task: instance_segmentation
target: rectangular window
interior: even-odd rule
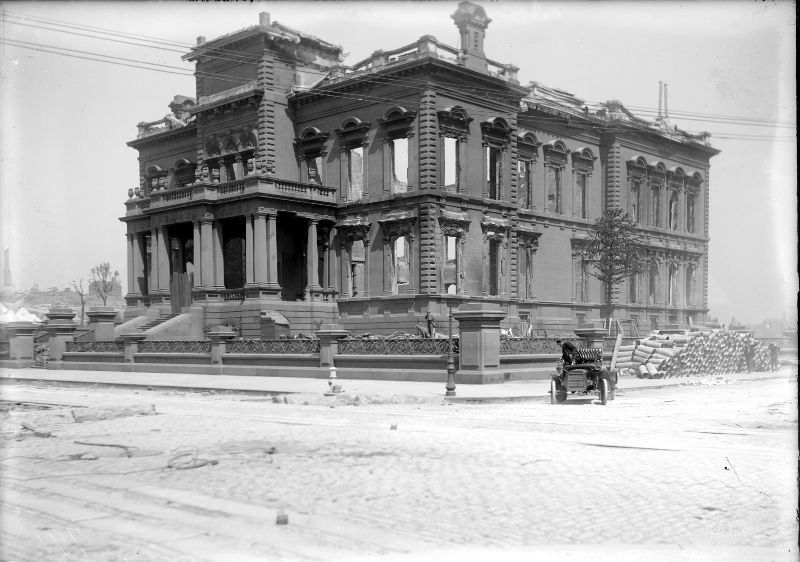
[[[532,208],[532,183],[531,179],[532,175],[532,164],[531,160],[521,159],[518,162],[518,184],[519,204],[520,208],[528,209]]]
[[[363,147],[355,147],[345,151],[346,162],[347,166],[347,199],[350,201],[357,201],[361,199],[363,194]]]
[[[322,159],[321,155],[316,157],[306,159],[307,165],[307,175],[306,180],[308,183],[312,183],[320,185],[322,184],[321,172],[322,168]]]
[[[485,155],[486,167],[486,178],[488,195],[490,199],[500,200],[501,182],[502,150],[496,147],[487,146]]]
[[[519,248],[518,252],[519,260],[519,273],[518,292],[521,299],[528,300],[533,299],[533,269],[532,258],[533,254],[529,248],[524,246]]]
[[[586,186],[587,174],[578,173],[576,179],[576,201],[579,217],[583,219],[587,219],[586,198]]]
[[[652,191],[653,198],[652,205],[652,216],[653,220],[652,222],[653,226],[658,227],[662,227],[661,218],[661,195],[660,191],[661,191],[658,187],[654,187]]]
[[[392,193],[405,193],[408,189],[408,171],[409,149],[409,142],[407,138],[396,138],[391,141],[391,157],[392,179]]]
[[[457,139],[452,137],[443,137],[443,153],[444,186],[447,191],[456,192],[460,191],[460,166],[459,143]]]
[[[631,215],[635,223],[636,222],[640,222],[640,182],[633,180],[631,190],[631,199],[630,203]]]
[[[443,281],[445,292],[449,294],[457,294],[458,265],[457,250],[458,238],[454,236],[445,236],[444,240],[445,260],[443,274]]]
[[[358,296],[362,294],[364,290],[365,259],[366,255],[363,240],[357,240],[352,243],[350,253],[350,296]]]
[[[406,236],[400,236],[394,241],[393,248],[393,259],[396,289],[394,293],[398,292],[400,287],[408,284],[410,279],[409,262],[409,250]]]
[[[679,214],[679,198],[677,192],[673,192],[670,196],[669,205],[669,228],[672,230],[678,230]]]
[[[489,269],[488,294],[494,296],[499,294],[499,283],[500,261],[500,242],[495,240],[490,240],[489,245]]]
[[[696,228],[695,223],[695,194],[689,193],[687,196],[687,231],[690,233],[695,233]]]
[[[561,183],[562,177],[562,172],[561,168],[549,167],[547,169],[547,211],[555,213],[561,213],[562,209],[562,205],[561,201],[562,195]]]

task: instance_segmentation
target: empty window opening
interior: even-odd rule
[[[547,211],[555,213],[561,213],[562,209],[562,205],[561,201],[562,197],[562,171],[560,168],[548,167],[548,172],[547,176],[548,180],[547,193]]]
[[[408,242],[406,236],[400,236],[393,242],[393,261],[395,277],[396,292],[403,286],[407,286],[410,280],[409,261],[408,257],[409,251]]]
[[[488,294],[494,296],[499,294],[500,252],[500,242],[495,240],[490,240],[489,245],[489,273]]]
[[[679,217],[678,208],[679,201],[678,200],[678,194],[675,192],[673,192],[670,197],[669,208],[669,226],[671,230],[677,230],[678,228]]]
[[[496,147],[486,146],[486,179],[489,199],[500,199],[501,180],[502,150]]]
[[[459,144],[458,140],[452,137],[444,137],[444,161],[443,165],[444,171],[444,181],[445,189],[449,191],[460,191],[460,186],[459,178],[460,166]]]
[[[653,226],[660,227],[662,226],[661,219],[661,191],[658,187],[654,187],[652,191],[653,197],[652,207],[653,221]]]
[[[580,218],[585,219],[587,218],[586,185],[587,178],[586,174],[578,174],[576,178],[577,183],[576,192],[578,214]]]
[[[408,189],[408,177],[409,143],[408,138],[398,138],[391,141],[391,147],[392,185],[392,193],[405,193]]]
[[[316,157],[307,159],[307,163],[308,167],[307,172],[307,177],[306,179],[308,183],[312,183],[320,185],[322,184],[321,172],[322,168],[322,159],[321,155]]]
[[[347,199],[351,201],[357,201],[361,199],[363,194],[363,147],[357,147],[346,150],[347,178]]]
[[[532,161],[520,159],[518,162],[519,203],[521,208],[529,209],[532,208]]]
[[[349,273],[350,296],[360,296],[364,291],[365,257],[365,247],[362,240],[357,240],[352,243],[351,248],[350,270]]]
[[[633,181],[631,189],[631,200],[630,204],[631,216],[635,222],[639,223],[640,219],[640,183],[637,181]]]

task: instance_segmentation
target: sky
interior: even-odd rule
[[[210,39],[258,23],[258,13],[268,11],[271,19],[343,47],[351,66],[379,49],[396,49],[429,34],[455,47],[460,40],[451,16],[458,2],[348,2],[168,1],[164,2],[2,2],[0,13],[0,250],[9,248],[13,282],[16,289],[66,287],[105,260],[119,271],[125,286],[127,264],[124,223],[120,222],[128,189],[138,185],[137,152],[125,144],[136,137],[138,121],[157,121],[170,111],[167,106],[175,94],[194,96],[193,66],[181,60],[181,49],[162,50],[157,40],[193,46],[198,35]],[[670,118],[681,130],[712,132],[711,143],[722,152],[711,160],[709,313],[728,323],[732,317],[752,324],[768,318],[796,317],[797,279],[796,44],[794,2],[544,2],[499,0],[481,3],[490,18],[484,48],[489,59],[518,66],[520,83],[536,82],[566,90],[589,103],[618,99],[637,115],[650,118],[658,108],[658,81],[667,83]],[[183,68],[185,73],[159,66],[162,72],[62,56],[21,47],[22,40],[30,47],[54,46],[71,49],[74,56],[98,58],[94,53],[140,61]],[[99,40],[88,27],[117,32],[116,41]],[[148,37],[147,46],[124,44],[130,34]]]

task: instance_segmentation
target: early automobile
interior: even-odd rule
[[[602,349],[584,348],[577,351],[572,364],[566,364],[561,360],[557,361],[556,374],[552,376],[551,385],[551,403],[564,402],[569,394],[580,394],[585,395],[591,393],[598,395],[601,403],[605,405],[607,401],[615,399],[615,393],[618,377],[616,370],[611,370],[602,365]]]

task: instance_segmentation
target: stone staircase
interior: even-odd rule
[[[162,316],[143,325],[139,327],[137,331],[144,332],[180,315],[180,313],[175,313],[171,314]]]

